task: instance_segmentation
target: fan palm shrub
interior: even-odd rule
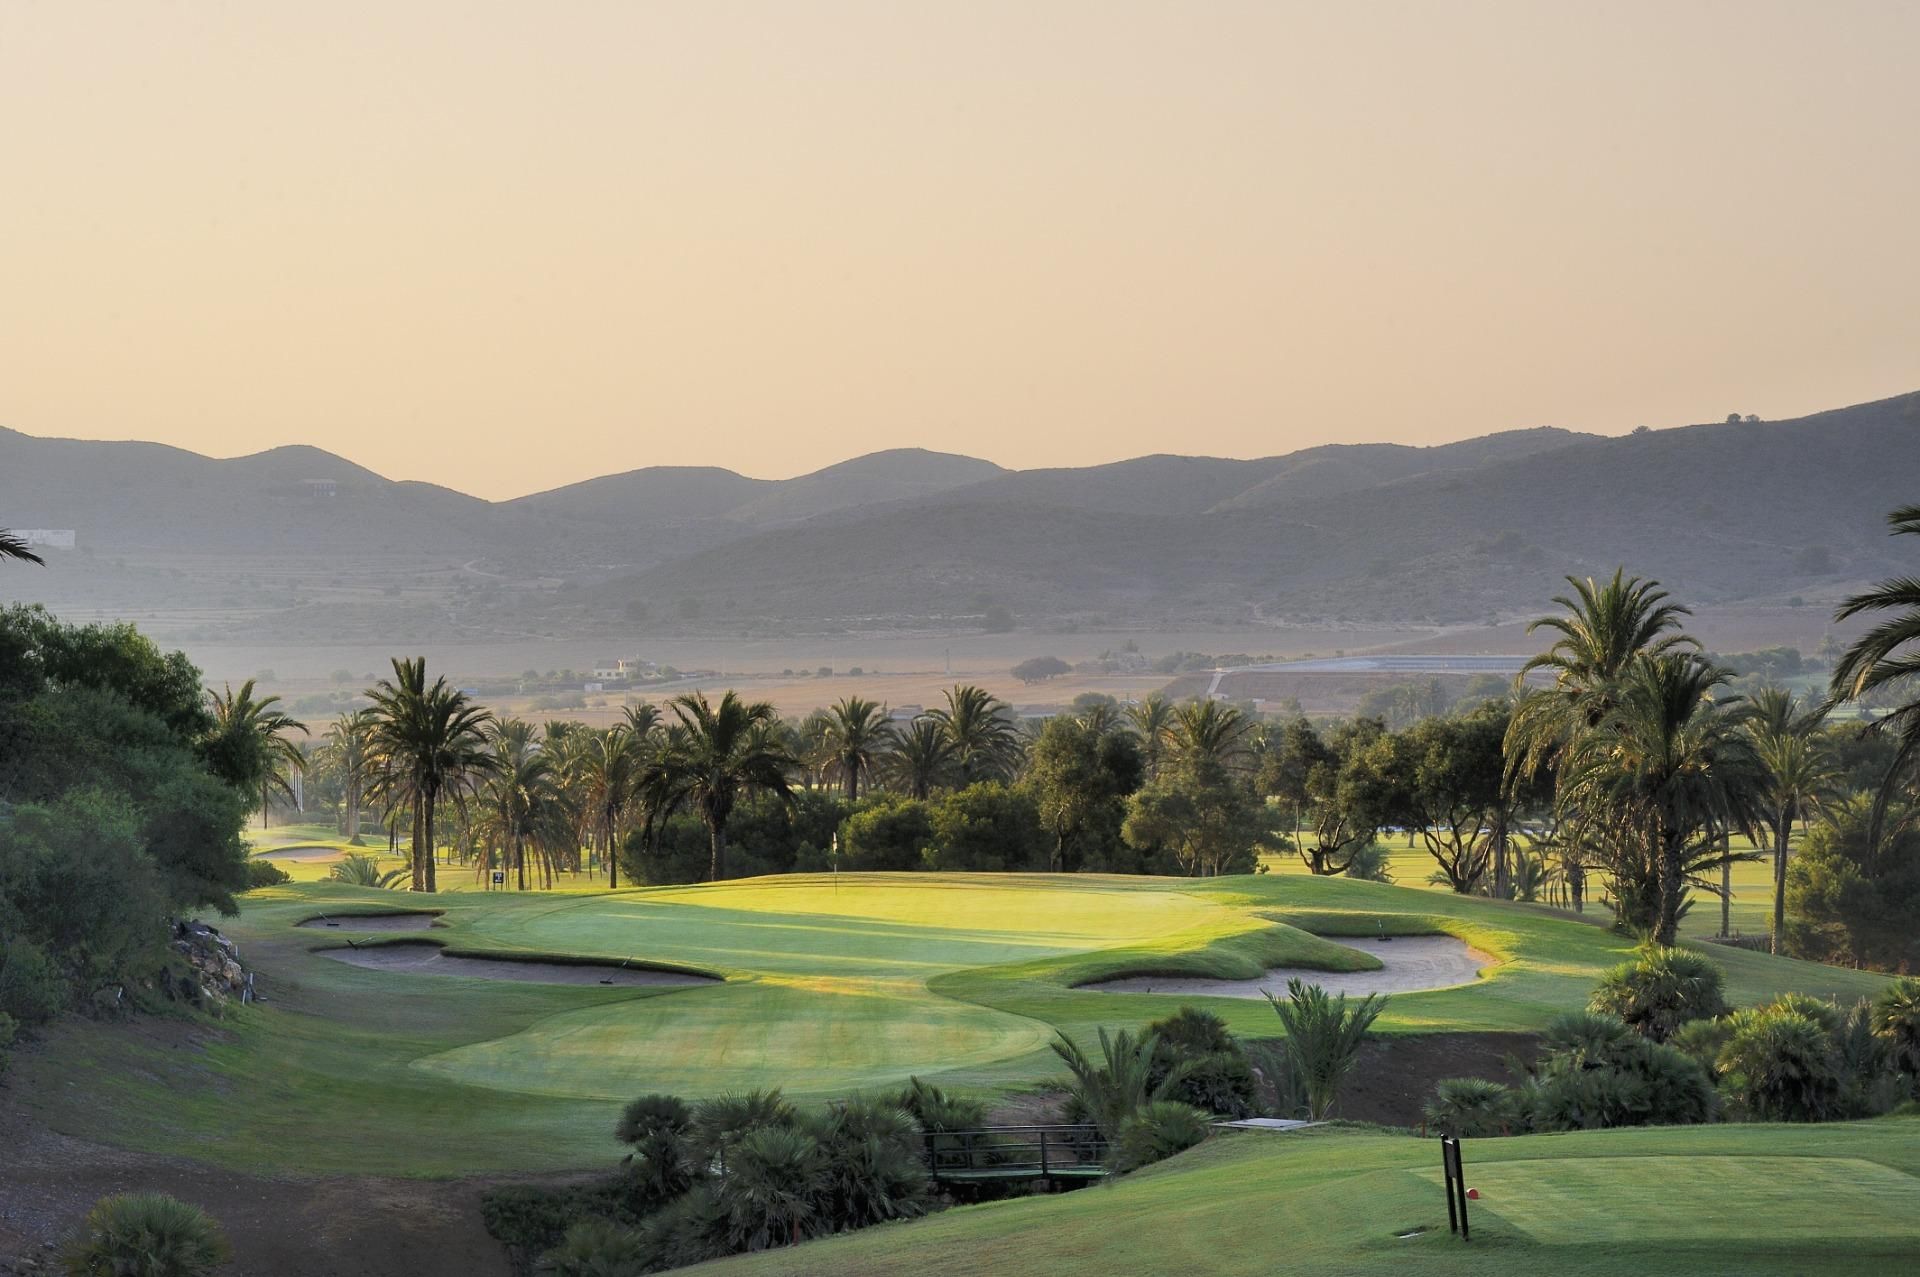
[[[1908,1076],[1914,1095],[1920,1098],[1920,977],[1908,976],[1888,985],[1874,998],[1871,1015],[1872,1032],[1886,1044],[1892,1064]]]
[[[616,1138],[633,1148],[627,1162],[629,1182],[639,1205],[644,1207],[666,1201],[690,1188],[697,1170],[691,1138],[692,1115],[685,1103],[671,1095],[645,1095],[628,1102],[615,1129]]]
[[[1760,1120],[1789,1121],[1820,1121],[1838,1113],[1844,1084],[1831,1031],[1813,1017],[1785,1007],[1738,1012],[1732,1017],[1731,1031],[1718,1059],[1723,1089],[1749,1115]]]
[[[382,871],[375,856],[363,853],[347,853],[341,860],[332,865],[329,871],[330,880],[350,885],[386,889],[399,889],[409,876],[410,871],[405,867]]]
[[[1686,1022],[1717,1017],[1725,1013],[1724,977],[1719,967],[1696,953],[1672,947],[1646,946],[1630,961],[1606,971],[1588,1004],[1592,1011],[1614,1016],[1650,1040],[1665,1042]]]
[[[1202,1143],[1211,1133],[1209,1116],[1198,1107],[1176,1100],[1158,1100],[1145,1103],[1121,1123],[1114,1140],[1111,1160],[1116,1171],[1125,1173],[1167,1158]]]
[[[602,1218],[590,1217],[574,1223],[567,1231],[560,1245],[543,1256],[536,1270],[543,1277],[639,1277],[654,1270],[651,1264],[651,1252],[639,1232]]]
[[[851,1099],[802,1119],[820,1149],[820,1195],[817,1218],[833,1231],[862,1228],[882,1222],[917,1217],[927,1211],[930,1189],[928,1171],[922,1156],[922,1131],[912,1115],[897,1105],[871,1099]]]
[[[1517,1121],[1517,1109],[1512,1089],[1502,1083],[1479,1078],[1446,1078],[1437,1084],[1434,1095],[1425,1104],[1423,1110],[1428,1123],[1440,1134],[1463,1138],[1486,1137],[1511,1133]]]

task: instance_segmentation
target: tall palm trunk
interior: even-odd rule
[[[425,806],[424,817],[424,830],[425,844],[422,854],[422,862],[424,866],[424,890],[429,893],[437,892],[436,864],[435,859],[435,833],[434,824],[436,799],[430,799]]]
[[[357,845],[359,840],[361,792],[358,777],[349,775],[346,796],[347,801],[346,822],[346,837],[349,842]]]
[[[1658,857],[1657,874],[1659,893],[1659,909],[1654,937],[1656,944],[1669,947],[1675,942],[1680,908],[1684,891],[1682,868],[1684,833],[1678,830],[1668,830],[1663,823],[1658,830],[1656,844]]]
[[[416,797],[414,807],[410,849],[411,880],[412,890],[423,893],[426,889],[425,871],[422,861],[423,831],[425,815],[425,804]]]
[[[709,816],[707,822],[710,838],[710,874],[709,881],[717,882],[723,879],[725,868],[726,844],[725,819]]]
[[[616,845],[613,822],[609,821],[606,833],[606,859],[609,872],[609,889],[616,889],[618,885],[618,849]]]
[[[1720,831],[1720,939],[1725,939],[1734,932],[1734,826],[1727,826]]]
[[[1773,895],[1770,952],[1777,955],[1783,952],[1784,909],[1784,893],[1792,815],[1791,809],[1783,807],[1776,812],[1772,822],[1774,837],[1773,860]]]

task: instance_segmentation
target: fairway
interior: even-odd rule
[[[1771,1239],[1805,1241],[1836,1236],[1875,1236],[1920,1240],[1920,1178],[1871,1161],[1849,1157],[1730,1156],[1722,1157],[1653,1156],[1492,1162],[1468,1166],[1467,1182],[1483,1196],[1470,1208],[1479,1215],[1490,1212],[1543,1244],[1576,1245],[1654,1240],[1707,1241],[1726,1235],[1726,1217],[1765,1219]],[[1686,1194],[1673,1194],[1667,1186],[1687,1184]],[[1439,1172],[1426,1172],[1438,1190]]]
[[[463,890],[434,896],[435,923],[425,931],[302,926],[314,918],[420,909],[422,897],[318,881],[249,892],[240,917],[222,925],[257,971],[266,1002],[231,1012],[213,1035],[187,1052],[76,1021],[19,1068],[25,1093],[57,1129],[164,1153],[191,1145],[198,1156],[241,1166],[273,1166],[296,1154],[308,1168],[436,1173],[592,1165],[611,1154],[610,1119],[618,1103],[648,1091],[698,1097],[776,1086],[806,1103],[899,1085],[911,1075],[988,1099],[1051,1084],[1062,1070],[1048,1045],[1059,1031],[1091,1046],[1100,1028],[1141,1027],[1184,1004],[1207,1007],[1244,1038],[1278,1037],[1280,1025],[1264,998],[1116,993],[1081,987],[1117,977],[1257,981],[1274,967],[1374,973],[1380,960],[1338,940],[1440,935],[1486,955],[1484,969],[1457,986],[1394,994],[1376,1033],[1536,1032],[1559,1011],[1583,1004],[1601,973],[1631,952],[1630,941],[1552,909],[1344,879],[1271,874],[1218,878],[926,874],[795,875],[690,887],[532,892]],[[1715,947],[1733,1002],[1750,1005],[1786,988],[1851,1000],[1881,988],[1883,977]],[[602,985],[603,966],[571,985],[479,978],[507,958],[661,967],[719,981],[686,987]],[[393,966],[373,970],[326,956],[352,942],[361,956],[398,943]],[[82,1094],[59,1080],[81,1067],[113,1083]],[[449,961],[423,962],[422,942],[443,945]],[[131,1116],[165,1109],[164,1125]]]

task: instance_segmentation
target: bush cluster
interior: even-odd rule
[[[1802,994],[1784,994],[1758,1007],[1726,1011],[1720,971],[1695,954],[1653,948],[1607,975],[1593,997],[1593,1010],[1562,1015],[1545,1032],[1541,1059],[1516,1088],[1472,1077],[1442,1081],[1424,1112],[1439,1133],[1462,1136],[1708,1122],[1718,1118],[1770,1121],[1818,1121],[1864,1117],[1887,1112],[1908,1096],[1920,1096],[1920,979],[1906,979],[1848,1008]]]

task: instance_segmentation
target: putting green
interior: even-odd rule
[[[414,1067],[468,1085],[559,1097],[621,1099],[649,1090],[699,1094],[753,1088],[779,1077],[791,1091],[876,1085],[911,1075],[986,1065],[1042,1051],[1054,1032],[1044,1021],[934,994],[923,983],[930,976],[969,968],[1058,956],[1208,928],[1254,928],[1260,923],[1186,893],[996,880],[863,877],[835,883],[811,879],[552,901],[476,919],[467,934],[490,947],[669,961],[730,975],[728,984],[556,1014],[513,1034],[421,1058]]]
[[[1469,1210],[1494,1214],[1540,1243],[1567,1244],[1709,1241],[1726,1236],[1728,1217],[1764,1220],[1768,1237],[1781,1242],[1864,1236],[1920,1240],[1920,1178],[1862,1158],[1777,1156],[1642,1156],[1508,1161],[1466,1166],[1466,1183],[1482,1195]],[[1646,1193],[1647,1186],[1686,1185],[1685,1191]],[[1438,1170],[1421,1172],[1439,1184]]]

